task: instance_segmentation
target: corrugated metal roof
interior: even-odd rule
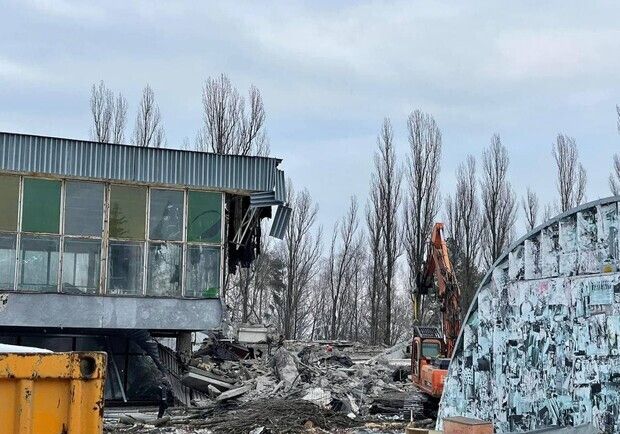
[[[0,170],[24,173],[33,172],[63,176],[145,183],[165,184],[224,190],[259,191],[275,191],[278,198],[285,195],[284,173],[276,168],[282,160],[273,158],[226,155],[182,150],[146,148],[129,145],[114,144],[12,133],[0,132]]]

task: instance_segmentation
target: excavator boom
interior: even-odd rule
[[[460,291],[453,269],[450,259],[447,245],[443,237],[443,223],[436,223],[432,229],[427,256],[421,280],[421,285],[424,291],[428,293],[428,289],[433,287],[433,280],[437,284],[437,293],[441,306],[442,328],[444,336],[446,348],[446,356],[451,357],[460,330],[461,324]]]

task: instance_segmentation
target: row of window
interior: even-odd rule
[[[21,235],[16,290],[51,292],[57,290],[59,273],[61,267],[61,291],[67,293],[97,293],[100,285],[101,241],[93,239],[64,238],[62,252],[62,266],[60,262],[60,237]],[[179,243],[162,243],[148,242],[146,294],[156,296],[182,296],[182,273],[185,269],[185,297],[214,297],[218,295],[220,272],[220,248],[204,245],[187,245],[186,264],[183,268],[183,246]],[[141,295],[143,291],[143,277],[144,243],[111,241],[108,248],[107,293],[114,295]],[[17,234],[0,233],[0,289],[14,289]]]
[[[109,237],[114,239],[183,241],[213,243],[219,244],[221,240],[221,194],[212,192],[174,190],[112,184],[109,188]],[[63,234],[68,235],[101,237],[103,229],[106,184],[93,182],[66,181],[64,188],[64,227]],[[20,232],[57,234],[61,233],[61,181],[26,177],[23,181],[23,201]],[[20,177],[0,174],[0,231],[18,231]],[[184,204],[187,193],[187,230],[183,232]],[[147,211],[149,231],[146,237]],[[151,198],[147,207],[147,193]]]
[[[221,231],[222,194],[210,192],[177,190],[77,181],[63,181],[5,175],[0,175],[0,249],[0,289],[11,289],[48,292],[58,290],[69,293],[101,293],[131,295],[214,297],[218,295],[221,275]]]

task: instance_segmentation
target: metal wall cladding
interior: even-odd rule
[[[10,133],[0,133],[0,170],[27,173],[38,173],[74,177],[79,177],[132,182],[177,185],[211,189],[243,191],[268,191],[281,190],[285,187],[279,185],[284,173],[276,168],[281,160],[273,158],[238,156],[168,149],[145,148],[127,145],[107,144],[85,141]]]
[[[282,202],[276,200],[276,193],[273,191],[269,192],[258,192],[250,194],[250,207],[252,208],[272,206],[276,206],[282,204]]]
[[[483,280],[466,317],[450,366],[439,411],[438,429],[444,417],[463,416],[493,421],[496,432],[521,432],[551,426],[573,426],[590,423],[605,432],[620,432],[620,273],[618,196],[586,204],[563,214],[539,226],[513,245],[496,262]]]
[[[285,173],[281,170],[276,170],[276,183],[275,187],[276,199],[277,200],[282,203],[287,203],[287,193],[285,179]]]
[[[280,239],[283,239],[285,235],[288,228],[290,219],[292,214],[292,208],[284,205],[279,205],[277,208],[276,213],[273,219],[271,228],[270,232],[270,236]]]

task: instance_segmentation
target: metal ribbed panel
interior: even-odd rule
[[[279,205],[273,220],[270,232],[270,236],[280,239],[283,239],[286,233],[292,213],[292,210],[289,206]]]
[[[269,192],[259,192],[250,194],[250,208],[259,207],[266,207],[278,205],[282,204],[282,202],[276,200],[275,195],[277,194],[273,191]]]
[[[287,195],[285,181],[285,176],[283,170],[276,170],[276,179],[275,188],[276,200],[281,201],[279,202],[285,203],[287,199]]]
[[[0,133],[0,170],[27,173],[34,172],[54,175],[134,182],[166,184],[225,190],[258,191],[283,191],[283,172],[277,169],[280,160],[274,158],[237,156],[178,150],[146,148],[131,146],[9,133]]]

